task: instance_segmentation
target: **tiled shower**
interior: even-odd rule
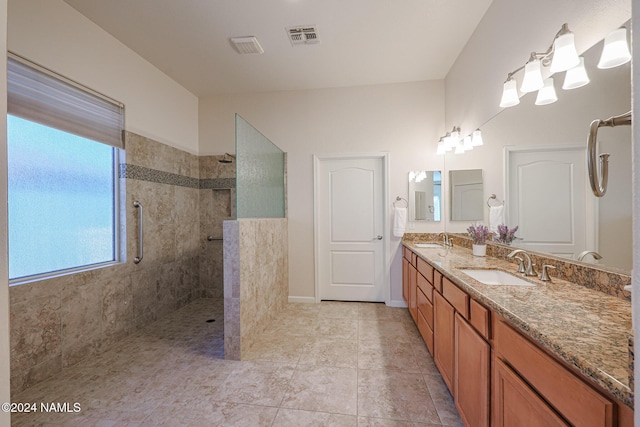
[[[12,395],[17,393],[84,359],[100,353],[127,335],[198,298],[223,298],[222,221],[235,218],[235,163],[220,163],[221,156],[197,156],[150,139],[128,132],[126,136],[126,152],[120,163],[120,208],[128,258],[123,264],[16,285],[10,288],[11,374]],[[131,261],[137,249],[137,211],[132,205],[136,199],[144,206],[144,258],[139,265]]]

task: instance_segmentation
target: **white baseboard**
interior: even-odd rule
[[[391,300],[390,302],[386,304],[386,305],[390,307],[407,308],[407,305],[404,300]]]
[[[291,303],[307,303],[314,304],[317,302],[316,301],[315,297],[305,297],[293,296],[289,296],[288,298],[288,302]]]

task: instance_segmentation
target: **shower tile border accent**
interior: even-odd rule
[[[218,178],[202,179],[194,178],[172,173],[149,168],[132,164],[124,163],[119,165],[119,178],[132,179],[156,183],[166,184],[184,187],[200,189],[236,189],[236,178]]]
[[[236,178],[210,178],[208,179],[200,179],[199,186],[200,189],[236,189]]]

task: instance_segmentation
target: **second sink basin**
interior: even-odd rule
[[[487,285],[523,286],[536,286],[535,284],[507,272],[501,270],[491,269],[461,269],[460,271],[480,282]]]

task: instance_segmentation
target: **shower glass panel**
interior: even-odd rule
[[[285,153],[236,113],[236,176],[237,218],[285,218]]]

